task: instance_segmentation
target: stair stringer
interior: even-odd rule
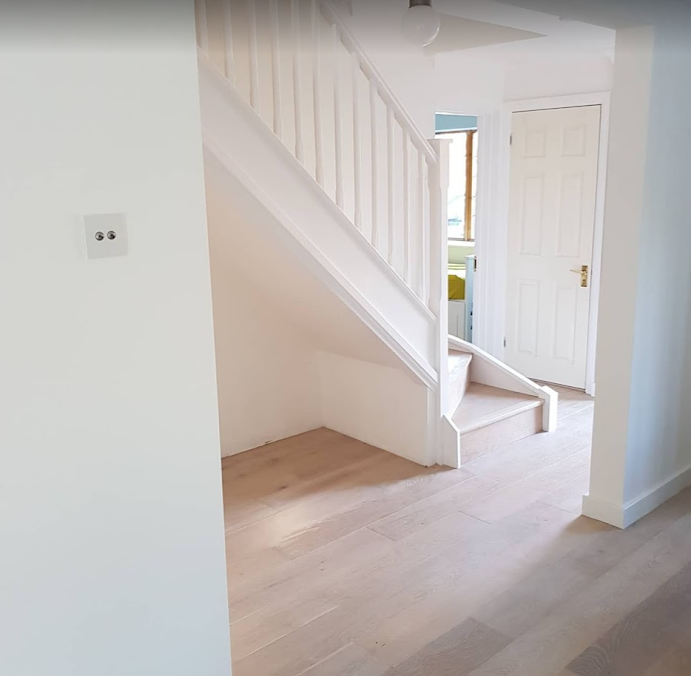
[[[438,389],[439,375],[435,365],[436,318],[363,236],[228,81],[204,55],[200,54],[200,93],[204,146],[285,229],[293,252],[335,294],[391,349],[417,379],[432,391]]]

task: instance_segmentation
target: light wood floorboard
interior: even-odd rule
[[[580,393],[560,389],[559,431],[527,438],[468,462],[462,470],[426,469],[330,431],[319,430],[224,460],[223,476],[234,676],[691,676],[691,492],[684,493],[624,532],[580,516],[581,497],[587,491],[593,400]]]

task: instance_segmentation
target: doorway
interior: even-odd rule
[[[478,120],[477,116],[446,113],[437,113],[436,118],[436,138],[449,140],[449,185],[447,211],[448,269],[449,306],[448,311],[449,325],[448,334],[472,343],[473,321],[473,303],[474,274],[476,269],[475,246],[476,212],[478,173]]]
[[[593,291],[594,257],[602,112],[600,105],[591,105],[515,112],[512,116],[507,257],[506,333],[505,361],[518,371],[533,379],[583,390],[588,390],[588,366],[594,298]]]

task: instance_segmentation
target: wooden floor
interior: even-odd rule
[[[581,497],[587,490],[593,403],[584,396],[564,391],[560,408],[560,431],[538,435],[472,461],[461,470],[425,469],[324,429],[224,461],[224,487],[234,676],[691,676],[691,494],[684,493],[624,533],[579,516]]]

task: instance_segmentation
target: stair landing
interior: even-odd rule
[[[512,392],[475,383],[471,383],[466,392],[452,419],[460,431],[461,439],[461,457],[463,462],[467,462],[475,458],[542,431],[542,416],[543,400],[533,396]]]

